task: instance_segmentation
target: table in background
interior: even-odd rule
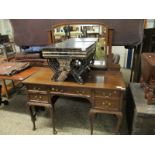
[[[26,69],[22,71],[21,71],[18,73],[11,76],[6,76],[0,75],[0,79],[2,82],[5,89],[6,95],[8,99],[9,97],[9,95],[6,82],[5,80],[20,81],[22,81],[30,76],[39,70],[41,67],[31,67]],[[14,88],[14,83],[12,83],[13,85]]]
[[[87,76],[86,82],[84,84],[80,84],[74,81],[55,82],[51,80],[52,75],[53,77],[53,72],[48,68],[42,68],[36,73],[31,76],[22,82],[26,85],[28,94],[28,103],[30,110],[31,118],[33,123],[33,127],[34,131],[36,128],[35,123],[36,117],[35,119],[36,114],[33,110],[34,105],[35,106],[39,106],[48,107],[50,110],[52,114],[53,128],[53,133],[56,133],[55,127],[54,116],[54,104],[56,100],[53,98],[56,96],[65,96],[78,97],[85,98],[89,100],[91,104],[91,107],[89,112],[89,116],[91,128],[91,134],[93,134],[93,119],[95,114],[98,113],[103,113],[112,114],[116,115],[118,119],[116,129],[116,133],[118,133],[120,128],[123,113],[122,112],[122,106],[123,94],[125,90],[125,84],[122,76],[120,72],[110,71],[112,72],[106,71],[94,71],[90,72]]]

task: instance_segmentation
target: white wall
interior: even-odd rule
[[[121,55],[120,56],[120,60],[119,63],[122,68],[126,68],[126,65],[127,53],[128,50],[123,47],[125,46],[113,46],[112,49],[112,53],[117,54]]]
[[[0,33],[4,35],[6,34],[9,35],[10,39],[14,38],[13,37],[13,31],[10,21],[7,19],[0,19]]]
[[[147,24],[146,28],[154,28],[155,26],[155,20],[153,19],[147,19]]]
[[[0,33],[3,35],[9,35],[10,41],[14,41],[14,37],[13,28],[12,27],[9,19],[0,19]],[[21,51],[20,50],[18,46],[15,46],[17,52]]]

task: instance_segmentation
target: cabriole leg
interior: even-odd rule
[[[91,110],[89,113],[90,126],[91,131],[91,135],[93,135],[93,128],[94,118],[94,114]]]

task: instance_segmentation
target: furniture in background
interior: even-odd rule
[[[142,74],[141,75],[141,79],[140,84],[141,82],[141,87],[142,87],[144,91],[144,95],[147,100],[148,105],[149,104],[153,104],[152,103],[155,98],[155,53],[142,53],[141,58],[141,70]]]
[[[77,83],[78,82],[68,80],[63,82],[56,82],[52,80],[51,79],[51,75],[52,77],[54,73],[48,68],[42,68],[36,73],[31,76],[22,82],[25,85],[27,89],[27,101],[28,99],[27,104],[28,104],[30,109],[31,119],[33,123],[33,130],[37,129],[36,128],[35,123],[36,117],[36,113],[32,108],[36,106],[46,107],[49,108],[52,114],[53,130],[54,135],[56,132],[55,126],[54,107],[55,102],[57,97],[59,96],[78,97],[85,98],[89,101],[91,105],[91,109],[90,110],[89,115],[91,130],[91,134],[93,134],[93,125],[94,115],[97,113],[103,113],[115,115],[117,116],[117,125],[115,131],[117,133],[119,132],[122,120],[123,115],[122,110],[123,103],[122,102],[123,98],[123,94],[125,90],[125,84],[122,76],[120,72],[114,71],[110,71],[106,72],[102,71],[93,71],[88,73],[85,84],[82,85]]]
[[[33,74],[38,71],[39,68],[35,67],[30,67],[32,68],[29,68],[18,73],[10,76],[6,75],[0,75],[0,80],[1,80],[5,90],[6,96],[8,99],[9,97],[9,92],[7,88],[6,80],[16,81],[20,81],[20,82],[25,79],[32,75]],[[15,82],[12,82],[13,88],[15,88],[14,83]]]
[[[10,41],[9,36],[7,35],[1,35],[0,33],[0,50],[2,54],[3,54],[5,59],[7,60],[5,61],[9,61],[14,58],[16,51],[15,45],[14,42]]]
[[[47,60],[42,58],[41,54],[42,54],[40,50],[40,53],[36,52],[38,53],[34,52],[30,53],[31,52],[23,52],[21,51],[20,53],[16,53],[15,57],[15,61],[18,62],[29,62],[31,66],[38,67],[48,66],[47,65]]]
[[[147,29],[144,29],[144,33],[143,44],[142,51],[145,52],[155,52],[155,28],[151,28]]]
[[[127,110],[126,108],[127,119],[129,131],[130,134],[139,135],[146,135],[155,134],[155,104],[148,105],[147,103],[147,99],[145,99],[144,94],[143,88],[141,88],[140,83],[130,83],[127,95]]]
[[[130,81],[135,82],[140,82],[141,74],[141,54],[144,52],[154,52],[155,50],[155,28],[150,28],[152,29],[144,29],[140,31],[143,32],[143,36],[144,35],[142,39],[143,39],[141,43],[136,45],[137,46],[129,47],[132,48],[134,49],[133,66],[132,64],[131,74]]]
[[[21,46],[20,49],[21,49],[20,53],[16,53],[15,57],[15,61],[18,62],[29,62],[31,66],[38,67],[40,67],[47,66],[47,62],[46,60],[42,58],[42,47],[44,46]]]

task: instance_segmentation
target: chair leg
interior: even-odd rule
[[[33,130],[36,130],[35,119],[36,121],[36,114],[33,113],[33,111],[32,106],[29,106],[29,107],[31,118],[33,125]]]

